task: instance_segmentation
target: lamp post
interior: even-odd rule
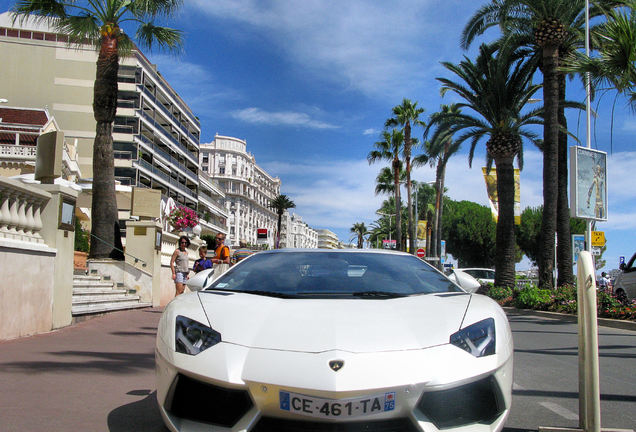
[[[376,212],[376,214],[383,216],[388,216],[389,218],[389,241],[391,244],[391,216],[393,216],[392,214],[388,213]]]

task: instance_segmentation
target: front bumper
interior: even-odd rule
[[[157,395],[160,410],[167,427],[173,431],[263,432],[268,431],[439,431],[498,431],[502,429],[510,408],[512,381],[512,346],[500,346],[496,355],[477,358],[449,344],[420,350],[357,354],[343,351],[308,353],[252,349],[223,342],[195,356],[175,353],[159,340],[156,351]],[[395,391],[395,410],[372,414],[361,418],[343,419],[306,417],[280,409],[279,391],[284,391],[326,399],[347,399]],[[344,367],[336,373],[327,364],[335,359],[344,361]]]

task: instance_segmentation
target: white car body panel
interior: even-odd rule
[[[352,299],[334,301],[333,299],[291,300],[239,293],[226,296],[209,293],[200,293],[201,301],[213,328],[222,334],[225,342],[257,348],[310,352],[321,352],[334,349],[355,352],[371,352],[414,349],[448,343],[448,335],[458,330],[470,297],[466,294],[430,294],[390,300],[391,308],[387,308],[387,300],[369,300],[363,301]],[[360,334],[372,334],[373,338],[363,338]],[[436,328],[435,332],[421,331],[427,328]],[[343,329],[355,329],[358,331],[343,331]]]
[[[494,432],[502,429],[510,409],[513,372],[513,353],[512,336],[504,311],[488,297],[460,292],[418,295],[389,299],[279,298],[252,294],[215,291],[180,295],[168,304],[159,323],[156,350],[157,399],[166,426],[173,431],[217,431],[228,432],[251,431],[263,416],[293,420],[315,420],[280,408],[279,392],[284,391],[317,398],[340,400],[390,392],[395,392],[396,407],[394,411],[374,413],[357,420],[372,421],[383,419],[407,418],[421,431],[438,432],[438,427],[417,408],[423,393],[451,389],[491,377],[501,390],[506,410],[489,424],[472,424],[443,429],[454,432],[475,431]],[[165,407],[171,397],[171,389],[178,375],[223,388],[247,391],[254,405],[231,427],[202,423],[173,415]],[[210,327],[222,335],[222,341],[196,355],[190,355],[175,351],[175,322],[179,314]],[[496,354],[477,358],[449,342],[450,335],[473,324],[491,318],[495,321]],[[345,366],[336,372],[329,367],[329,361],[342,360]]]

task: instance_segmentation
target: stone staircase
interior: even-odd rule
[[[151,307],[152,303],[145,303],[140,301],[140,297],[133,292],[129,292],[122,284],[113,282],[108,276],[102,276],[98,274],[84,275],[79,275],[75,274],[73,281],[72,304],[71,314],[74,318],[79,317],[86,317],[95,314],[102,314],[113,311],[138,308]]]

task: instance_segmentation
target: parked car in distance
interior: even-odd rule
[[[627,263],[623,263],[620,267],[621,273],[619,273],[614,282],[614,292],[617,298],[623,302],[629,302],[636,298],[636,252]]]
[[[495,274],[495,270],[486,268],[459,268],[454,271],[460,271],[467,274],[471,276],[477,280],[483,285],[488,284],[494,284]],[[452,279],[454,277],[448,276]]]

